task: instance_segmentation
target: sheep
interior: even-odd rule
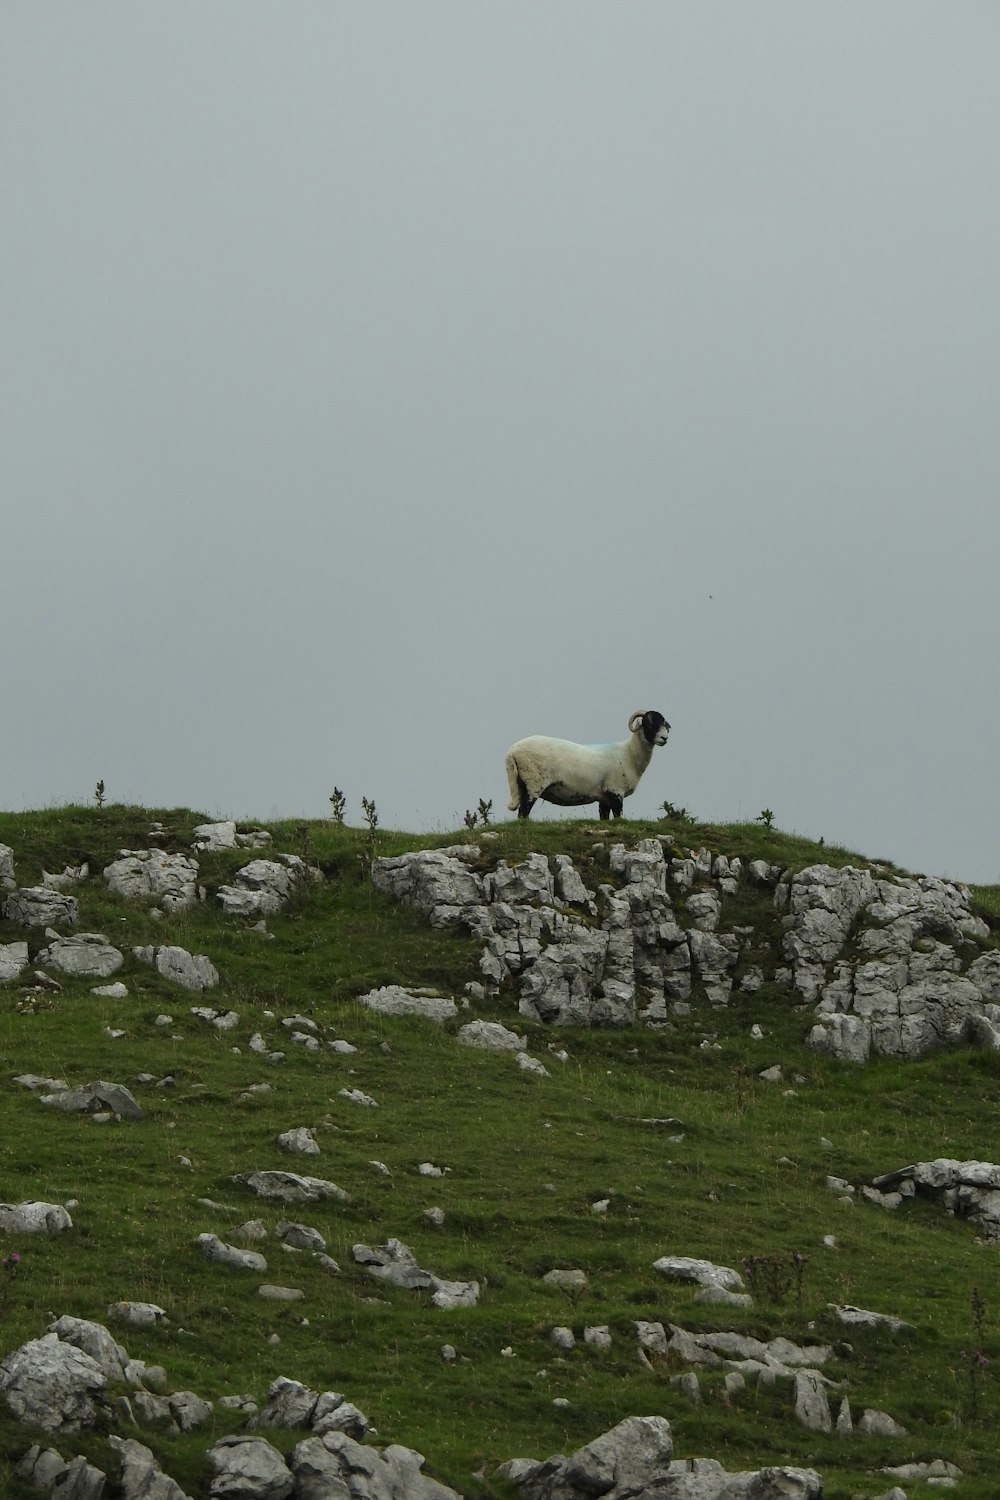
[[[657,745],[666,744],[670,726],[661,713],[652,710],[635,712],[628,721],[630,736],[624,743],[587,745],[541,736],[532,736],[516,742],[506,754],[506,768],[511,794],[509,810],[517,812],[520,819],[527,819],[536,800],[540,799],[561,806],[579,806],[597,801],[601,820],[621,817],[624,798],[634,791]]]

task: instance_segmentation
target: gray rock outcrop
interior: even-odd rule
[[[928,1162],[918,1162],[875,1178],[874,1187],[881,1191],[907,1188],[937,1201],[946,1211],[971,1220],[987,1240],[1000,1243],[1000,1165],[976,1160],[966,1161],[941,1158]]]
[[[51,1332],[22,1346],[7,1356],[0,1365],[0,1391],[12,1416],[24,1425],[50,1431],[76,1432],[94,1425],[99,1407],[103,1405],[106,1377],[99,1364],[83,1350],[60,1339],[56,1333]]]
[[[979,951],[991,940],[989,926],[973,912],[967,887],[933,878],[886,877],[869,870],[816,864],[793,874],[759,860],[749,864],[704,850],[678,856],[655,837],[608,851],[610,881],[592,892],[565,855],[551,862],[540,853],[480,874],[482,851],[477,845],[419,851],[373,862],[375,886],[427,916],[433,926],[458,926],[481,940],[481,986],[489,995],[511,986],[525,1018],[556,1024],[615,1026],[668,1022],[671,1008],[700,994],[714,1007],[727,1006],[734,991],[750,995],[770,980],[816,1008],[808,1045],[845,1061],[862,1062],[873,1053],[916,1058],[935,1046],[963,1042],[1000,1050],[1000,950]],[[727,902],[744,887],[773,903],[782,923],[780,953],[761,948],[751,925],[727,926]]]
[[[366,1008],[383,1015],[404,1016],[419,1016],[439,1023],[457,1017],[458,1007],[452,999],[422,991],[410,991],[395,985],[378,988],[358,997],[358,1003]]]
[[[5,983],[18,979],[28,964],[28,942],[16,941],[8,944],[0,944],[0,983]]]
[[[432,1305],[441,1308],[476,1306],[480,1290],[479,1283],[446,1280],[418,1266],[412,1251],[400,1240],[392,1238],[386,1244],[376,1247],[360,1244],[354,1245],[352,1252],[355,1262],[365,1267],[369,1274],[388,1284],[408,1290],[430,1290]]]
[[[219,982],[218,970],[205,955],[193,955],[184,948],[174,945],[133,947],[132,953],[137,961],[152,965],[168,981],[190,991],[202,991],[216,986]]]
[[[38,1201],[14,1205],[0,1203],[0,1232],[14,1234],[42,1234],[54,1236],[72,1228],[72,1220],[68,1211],[61,1205]]]
[[[259,1196],[284,1202],[314,1202],[324,1199],[331,1199],[344,1202],[350,1201],[348,1193],[333,1183],[323,1179],[279,1170],[265,1170],[247,1174],[235,1174],[231,1180],[247,1187]]]
[[[74,927],[79,920],[79,907],[75,897],[42,886],[16,889],[0,904],[0,911],[8,920],[16,925],[29,928],[62,927]]]
[[[221,886],[216,895],[226,915],[253,920],[275,915],[285,909],[297,889],[322,878],[319,871],[308,866],[298,855],[281,854],[270,860],[259,859],[249,862],[234,877],[232,883]]]
[[[98,1080],[90,1084],[75,1088],[58,1090],[48,1094],[39,1095],[42,1104],[67,1112],[76,1112],[94,1114],[108,1112],[122,1118],[137,1119],[142,1117],[142,1110],[131,1091],[124,1085]]]
[[[124,963],[124,955],[101,934],[79,933],[68,937],[54,939],[38,956],[39,966],[51,968],[64,975],[75,977],[98,978],[108,978],[119,970]]]
[[[103,873],[110,890],[129,900],[156,902],[166,912],[181,911],[197,904],[199,897],[198,881],[199,867],[196,860],[178,853],[171,854],[157,847],[144,850],[121,850],[116,860],[106,867]]]
[[[518,1458],[501,1465],[496,1473],[510,1483],[524,1500],[616,1500],[632,1500],[641,1495],[657,1496],[657,1500],[782,1500],[821,1500],[824,1485],[815,1470],[780,1466],[737,1474],[728,1473],[718,1462],[708,1459],[674,1460],[670,1425],[662,1416],[633,1417],[627,1419],[568,1457],[556,1456],[542,1462]]]

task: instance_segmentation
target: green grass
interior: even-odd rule
[[[128,1000],[98,999],[84,980],[26,998],[24,983],[0,990],[4,1125],[0,1138],[0,1194],[6,1201],[75,1199],[73,1232],[52,1241],[19,1238],[20,1276],[0,1286],[0,1354],[40,1335],[60,1313],[106,1321],[108,1304],[123,1298],[159,1302],[171,1317],[168,1327],[116,1330],[131,1355],[166,1366],[171,1389],[263,1395],[278,1374],[341,1391],[376,1423],[380,1439],[419,1448],[431,1473],[474,1499],[503,1493],[491,1471],[506,1458],[571,1452],[629,1414],[663,1413],[672,1422],[677,1456],[712,1455],[734,1470],[785,1461],[817,1466],[831,1500],[890,1487],[878,1465],[944,1456],[964,1468],[963,1496],[994,1496],[1000,1401],[992,1364],[984,1371],[979,1420],[969,1421],[970,1296],[978,1284],[987,1302],[986,1354],[1000,1357],[997,1248],[979,1245],[970,1226],[921,1201],[889,1214],[859,1202],[848,1208],[824,1184],[829,1172],[859,1184],[908,1161],[944,1155],[996,1159],[1000,1144],[1000,1064],[981,1053],[945,1051],[908,1065],[882,1058],[859,1070],[820,1059],[803,1046],[810,1014],[774,985],[719,1012],[698,999],[673,1031],[549,1031],[519,1018],[509,996],[474,1012],[518,1026],[552,1077],[523,1076],[507,1058],[458,1047],[450,1025],[378,1018],[354,1001],[375,984],[431,985],[458,996],[477,972],[477,944],[431,927],[378,894],[367,879],[368,831],[325,824],[272,824],[276,848],[307,855],[326,877],[263,935],[223,917],[212,895],[251,853],[202,855],[203,906],[163,921],[110,895],[99,873],[121,848],[147,848],[151,820],[165,824],[164,846],[187,851],[199,813],[109,806],[0,815],[0,840],[14,847],[19,884],[87,859],[92,877],[79,891],[82,930],[103,932],[119,946],[170,941],[211,956],[223,978],[218,991],[192,997],[128,960]],[[704,1403],[695,1408],[669,1382],[674,1369],[638,1361],[636,1318],[837,1344],[828,1372],[848,1393],[856,1418],[866,1405],[887,1408],[910,1432],[897,1442],[815,1437],[795,1423],[788,1386],[721,1399],[722,1373],[702,1376]],[[482,861],[568,851],[592,885],[606,879],[610,844],[652,835],[792,867],[872,861],[752,825],[539,823],[499,825]],[[746,1255],[805,1255],[802,1299],[722,1312],[650,1269],[661,1254],[701,1255],[737,1267]],[[340,1276],[268,1240],[266,1278],[207,1263],[193,1242],[205,1230],[229,1239],[243,1221],[296,1218],[322,1229]],[[438,1275],[482,1282],[479,1306],[447,1313],[372,1280],[352,1261],[351,1246],[396,1236]],[[9,1080],[29,1070],[82,1084],[100,1076],[131,1085],[145,1110],[141,1121],[102,1125],[52,1112]],[[350,1203],[272,1207],[231,1181],[233,1173],[288,1166],[330,1178],[351,1193]],[[143,1432],[167,1470],[194,1496],[207,1494],[206,1432],[186,1438]],[[915,1332],[897,1337],[845,1330],[827,1312],[829,1302],[853,1302],[912,1321]],[[280,1017],[298,1012],[355,1044],[356,1055],[312,1054],[290,1044]],[[612,1350],[556,1350],[549,1335],[555,1325],[609,1325]],[[4,1416],[0,1422],[0,1493],[26,1496],[8,1470],[26,1435]],[[289,1159],[274,1145],[278,1132],[300,1124],[316,1130],[321,1157]],[[766,893],[739,898],[739,920],[754,920],[763,943],[780,939]],[[379,832],[379,854],[468,840],[465,832],[431,838]],[[240,1027],[221,1036],[189,1012],[199,1002],[239,1011]],[[65,1455],[82,1450],[111,1471],[103,1433],[56,1440]],[[264,1278],[302,1287],[304,1301],[281,1308],[256,1295]],[[540,1279],[552,1267],[583,1268],[588,1288],[570,1296]],[[256,1030],[287,1055],[272,1066],[247,1048]],[[345,1086],[372,1094],[380,1108],[361,1110],[338,1095]],[[997,917],[996,887],[975,891],[983,913]],[[766,1085],[757,1073],[777,1060],[785,1081]],[[449,1169],[437,1180],[416,1173],[426,1160]],[[243,1101],[247,1086],[263,1080],[274,1092]],[[425,1218],[431,1205],[446,1212],[440,1229]],[[0,921],[2,943],[26,934]],[[267,1434],[288,1449],[301,1434]],[[766,1041],[748,1039],[756,1020]]]

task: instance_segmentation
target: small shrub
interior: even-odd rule
[[[770,830],[773,827],[774,813],[770,808],[764,808],[757,816],[756,821],[762,823],[766,829]]]

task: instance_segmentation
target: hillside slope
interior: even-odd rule
[[[218,1398],[244,1394],[260,1404],[279,1375],[345,1395],[389,1441],[420,1450],[429,1473],[470,1497],[510,1492],[493,1471],[508,1458],[572,1452],[632,1414],[667,1416],[678,1456],[709,1455],[735,1471],[784,1462],[816,1467],[833,1497],[886,1492],[885,1466],[942,1458],[962,1468],[961,1494],[994,1495],[998,1408],[990,1359],[997,1353],[997,1248],[922,1190],[888,1210],[861,1189],[911,1163],[1000,1159],[997,1053],[969,1043],[968,1015],[989,1017],[994,893],[980,891],[967,910],[908,931],[905,976],[882,976],[899,1018],[913,1013],[914,962],[950,996],[943,1012],[960,1019],[902,1054],[881,1042],[905,1029],[871,1021],[869,965],[899,966],[902,950],[877,952],[878,939],[903,918],[874,886],[847,921],[836,956],[788,949],[794,873],[819,864],[906,886],[903,871],[756,827],[538,822],[429,839],[317,824],[269,826],[270,843],[194,848],[197,813],[110,807],[0,815],[16,892],[42,887],[44,873],[89,868],[60,894],[78,906],[72,923],[15,902],[0,922],[0,1030],[6,1127],[0,1140],[3,1199],[71,1206],[72,1228],[56,1234],[4,1234],[3,1357],[65,1315],[106,1323],[113,1303],[152,1303],[166,1314],[148,1326],[113,1325],[131,1357],[164,1367],[169,1387],[217,1403],[205,1426],[186,1433],[144,1422],[141,1435],[191,1496],[210,1492],[205,1448],[244,1419]],[[671,1325],[695,1336],[725,1332],[831,1350],[821,1366],[831,1405],[888,1412],[906,1436],[813,1431],[796,1416],[794,1377],[743,1378],[710,1358],[697,1365]],[[471,920],[396,899],[399,859],[423,847],[464,849],[458,863],[511,917]],[[684,932],[686,970],[664,908],[641,932],[614,919],[653,844],[659,848],[670,924]],[[699,1288],[653,1268],[666,1256],[697,1257],[741,1273],[751,1305],[699,1301]],[[869,1025],[865,1066],[839,1060],[813,1036],[824,988],[842,980],[836,1009]],[[292,1206],[257,1197],[245,1178],[275,1169],[316,1176],[346,1193]],[[432,1280],[409,1288],[378,1281],[354,1249],[403,1242]],[[358,999],[387,985],[455,1000],[445,1020],[381,1014]],[[97,1096],[82,1114],[40,1100],[99,1080],[127,1087],[142,1113],[132,1119]],[[515,1053],[462,1046],[458,1033],[473,1020],[502,1024],[545,1071],[518,1066]],[[603,955],[583,989],[598,1010],[561,1012],[550,1000],[587,968],[578,944]],[[54,1444],[117,1473],[101,1424]],[[4,1414],[3,1494],[36,1494],[11,1472],[26,1431]],[[206,1258],[200,1235],[265,1255],[267,1273]],[[851,1304],[904,1320],[905,1329],[848,1327],[831,1308]],[[553,882],[568,857],[587,894],[564,885],[539,917],[541,865]],[[287,1248],[276,1235],[291,1220],[319,1233],[324,1250]],[[475,1305],[434,1306],[439,1283],[479,1284]],[[736,932],[735,960],[713,971],[693,957]],[[307,1129],[318,1153],[290,1154],[278,1135]],[[303,1293],[293,1301],[262,1298],[258,1287],[275,1283]],[[288,1452],[302,1433],[274,1429],[267,1438]],[[281,865],[279,887],[254,865]],[[740,870],[719,877],[718,854]],[[103,874],[117,865],[123,894]],[[583,1274],[547,1283],[551,1270]],[[672,879],[691,860],[691,882]]]

